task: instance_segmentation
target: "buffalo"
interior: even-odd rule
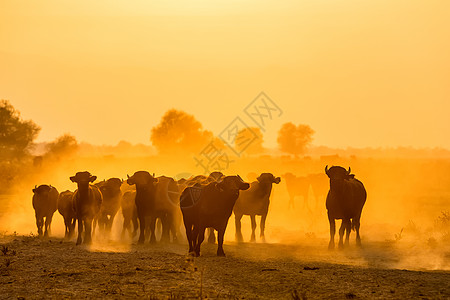
[[[204,175],[198,175],[187,180],[178,181],[180,189],[180,191],[183,191],[185,187],[190,186],[197,186],[195,187],[205,186],[212,182],[217,182],[221,180],[224,176],[223,172],[215,171],[206,176]],[[208,228],[208,243],[214,244],[216,240],[214,232],[214,229],[210,228]]]
[[[326,197],[328,191],[329,185],[328,178],[325,174],[321,173],[316,173],[318,174],[308,174],[307,176],[310,182],[311,187],[314,195],[315,201],[315,209],[317,209],[319,203],[324,203],[321,201],[324,201]]]
[[[109,233],[111,230],[115,216],[120,208],[122,196],[121,188],[122,180],[118,178],[110,178],[109,180],[103,181],[98,184],[96,184],[99,188],[102,194],[103,198],[102,206],[98,215],[98,222],[99,228]]]
[[[33,191],[32,204],[35,211],[36,224],[37,226],[39,236],[42,236],[43,232],[44,222],[45,217],[45,221],[44,236],[46,237],[50,234],[51,230],[51,225],[53,214],[57,210],[58,206],[58,198],[59,194],[56,188],[49,185],[40,185],[39,187],[35,187],[32,191]]]
[[[211,227],[218,231],[218,243],[217,256],[225,256],[223,248],[223,242],[225,231],[235,203],[239,196],[240,190],[245,190],[249,188],[249,184],[243,181],[240,176],[226,176],[218,182],[212,182],[205,186],[199,186],[187,187],[182,193],[180,197],[180,205],[189,245],[189,252],[194,252],[194,255],[199,256],[201,244],[204,239],[205,229]]]
[[[335,221],[337,219],[343,219],[339,231],[339,247],[342,248],[344,246],[343,241],[343,236],[345,232],[346,234],[345,246],[349,244],[349,237],[351,229],[356,230],[356,242],[359,247],[361,245],[360,232],[359,234],[361,213],[366,200],[367,194],[362,182],[354,178],[355,174],[351,174],[351,168],[345,171],[345,168],[338,166],[332,166],[329,170],[327,165],[324,170],[330,181],[330,187],[326,201],[326,206],[328,213],[328,217],[330,225],[330,236],[329,249],[334,249]]]
[[[73,206],[76,214],[78,225],[78,236],[76,245],[82,244],[82,235],[84,231],[84,243],[89,245],[92,241],[91,232],[93,219],[96,217],[100,210],[103,199],[101,192],[98,187],[89,184],[95,181],[98,177],[91,175],[88,171],[77,172],[75,176],[70,177],[70,181],[77,183],[78,189],[74,192],[73,199]]]
[[[297,176],[291,173],[287,173],[282,176],[286,182],[287,192],[288,190],[289,198],[288,209],[294,209],[294,200],[297,195],[303,197],[303,207],[306,207],[310,211],[311,211],[308,204],[308,195],[309,191],[310,183],[309,179],[305,176]]]
[[[156,217],[162,222],[162,230],[161,241],[170,241],[170,233],[172,236],[172,240],[175,242],[180,234],[179,230],[181,223],[181,218],[182,218],[178,203],[180,195],[179,185],[173,178],[165,176],[156,177],[158,181],[155,186],[155,208],[154,208]]]
[[[260,230],[260,236],[263,241],[265,238],[264,233],[265,227],[265,223],[270,202],[270,197],[273,183],[279,184],[281,180],[280,177],[276,177],[270,173],[262,173],[257,179],[257,181],[252,182],[249,189],[241,193],[234,207],[236,231],[236,240],[241,243],[243,240],[241,229],[241,219],[243,215],[249,215],[251,219],[252,232],[251,237],[251,241],[255,241],[255,236],[256,222],[255,215],[261,215]]]
[[[130,190],[124,193],[122,197],[121,205],[123,218],[122,237],[123,239],[127,230],[129,235],[132,239],[136,236],[139,223],[138,222],[136,203],[135,204],[136,191]],[[131,222],[133,226],[131,228]]]
[[[127,183],[130,185],[136,185],[136,192],[135,201],[139,223],[140,233],[138,243],[144,243],[146,236],[150,235],[150,242],[152,243],[156,242],[155,229],[156,218],[155,209],[156,185],[157,179],[148,172],[146,171],[137,171],[130,177],[128,175]]]
[[[59,213],[63,216],[64,220],[65,228],[65,238],[72,238],[74,231],[76,223],[76,214],[73,205],[73,192],[67,190],[60,193],[58,201],[58,209]]]

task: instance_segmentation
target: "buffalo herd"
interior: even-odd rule
[[[164,242],[176,242],[180,237],[180,226],[184,224],[190,254],[200,256],[200,248],[205,236],[205,231],[209,230],[208,241],[215,242],[214,230],[217,230],[217,256],[225,256],[223,248],[224,236],[229,219],[234,212],[236,241],[240,242],[244,240],[241,230],[241,220],[244,215],[249,215],[251,222],[251,234],[250,241],[256,241],[256,216],[260,216],[260,240],[265,241],[265,224],[268,213],[273,185],[281,183],[281,178],[269,173],[250,173],[247,177],[253,179],[249,184],[238,175],[226,176],[220,172],[213,172],[208,176],[200,175],[176,180],[170,177],[162,176],[157,177],[146,171],[137,171],[125,180],[114,178],[96,182],[97,177],[86,171],[79,172],[69,178],[77,187],[74,192],[67,190],[60,193],[52,185],[42,185],[34,187],[32,202],[35,213],[38,234],[45,237],[49,235],[53,215],[56,210],[63,216],[65,227],[65,239],[71,239],[75,232],[75,225],[78,224],[78,236],[75,244],[91,244],[93,234],[109,234],[116,215],[120,210],[123,217],[122,238],[128,235],[132,240],[139,234],[138,243],[155,243],[157,239],[157,232],[160,231],[160,240]],[[330,228],[330,236],[329,249],[334,248],[335,220],[340,218],[342,222],[339,232],[339,246],[344,247],[343,237],[346,233],[345,246],[349,243],[350,230],[356,230],[356,245],[361,245],[360,232],[360,218],[367,194],[362,182],[356,179],[350,168],[347,170],[338,166],[325,167],[325,174],[314,174],[302,177],[289,173],[283,175],[289,197],[288,208],[294,207],[294,197],[299,196],[304,197],[304,204],[310,211],[307,200],[310,187],[315,195],[316,205],[326,194],[326,206]]]

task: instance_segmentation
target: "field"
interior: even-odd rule
[[[90,247],[82,246],[58,238],[40,239],[34,236],[14,236],[8,235],[1,238],[2,247],[0,277],[0,294],[5,298],[125,298],[178,299],[210,298],[241,299],[281,299],[450,299],[450,271],[440,271],[395,269],[391,267],[405,258],[393,243],[368,243],[361,249],[352,247],[344,251],[325,251],[327,241],[318,239],[294,245],[262,243],[225,244],[226,257],[215,257],[215,246],[206,244],[203,248],[201,257],[194,258],[186,254],[186,244],[126,245],[111,241],[95,243]],[[445,259],[450,260],[450,252]]]

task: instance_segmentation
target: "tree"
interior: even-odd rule
[[[310,126],[306,125],[300,124],[296,126],[291,122],[283,124],[278,133],[277,141],[279,145],[280,150],[287,153],[293,154],[296,156],[305,152],[312,140],[312,136],[314,133]]]
[[[0,155],[2,159],[19,159],[24,156],[29,155],[35,139],[40,131],[40,127],[30,120],[22,120],[20,113],[12,106],[8,100],[0,100]]]
[[[54,156],[55,157],[59,158],[63,156],[70,156],[74,154],[78,151],[79,146],[77,141],[75,137],[69,134],[64,134],[56,139],[52,142],[48,143],[46,147],[47,151],[46,155]]]
[[[263,143],[263,135],[259,127],[248,127],[240,130],[236,136],[235,142],[235,146],[236,150],[240,153],[244,152],[250,154],[256,154],[264,152]]]
[[[202,150],[205,147],[214,139],[212,132],[203,129],[202,124],[191,115],[179,110],[171,109],[165,113],[158,125],[152,128],[150,140],[160,154],[191,153],[195,153]]]

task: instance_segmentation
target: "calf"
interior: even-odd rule
[[[57,190],[53,187],[49,185],[40,185],[39,187],[35,187],[32,191],[33,191],[32,204],[35,211],[36,224],[37,226],[39,236],[43,235],[44,219],[45,218],[44,238],[48,236],[51,230],[51,225],[53,214],[57,210],[58,206],[58,198],[59,194]]]
[[[99,187],[103,197],[103,201],[98,217],[98,222],[99,228],[103,230],[108,233],[110,233],[113,223],[115,217],[119,209],[121,204],[122,194],[121,190],[122,180],[118,178],[112,178],[100,183],[98,187]]]
[[[286,186],[289,196],[288,209],[294,209],[294,200],[296,196],[302,196],[304,201],[303,203],[303,207],[306,207],[310,212],[311,210],[308,204],[308,197],[309,189],[310,185],[309,178],[305,176],[297,176],[291,173],[287,173],[282,176],[286,182]]]
[[[136,236],[138,227],[139,226],[138,221],[136,203],[135,204],[136,191],[130,190],[124,193],[122,197],[121,205],[123,218],[122,237],[123,239],[127,230],[129,235],[132,239]],[[134,225],[131,228],[131,222]]]
[[[72,238],[74,232],[76,221],[76,214],[73,205],[73,192],[67,190],[59,194],[58,205],[58,209],[59,213],[63,216],[65,225],[65,238],[68,239]]]
[[[234,208],[236,231],[236,239],[239,243],[243,241],[241,230],[241,219],[243,215],[249,215],[251,219],[252,232],[251,237],[251,241],[255,241],[255,236],[256,222],[255,215],[261,215],[260,230],[260,236],[264,241],[265,237],[264,233],[265,227],[265,223],[268,212],[270,201],[270,196],[273,183],[277,184],[281,181],[280,177],[275,177],[270,173],[262,173],[257,179],[257,181],[252,182],[249,189],[241,193]]]

